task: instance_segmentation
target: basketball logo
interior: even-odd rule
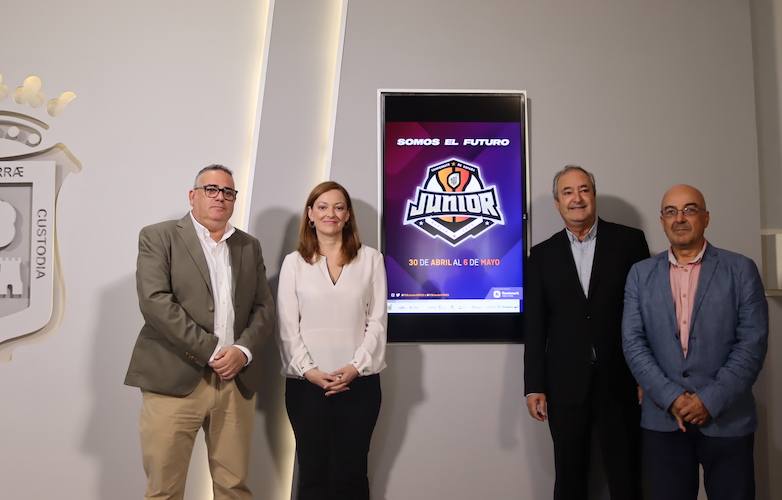
[[[478,166],[469,164],[457,159],[453,158],[428,167],[427,176],[422,185],[416,188],[415,200],[408,200],[404,224],[414,226],[435,238],[439,237],[454,247],[469,238],[475,238],[496,224],[504,224],[495,186],[486,187],[482,180]]]

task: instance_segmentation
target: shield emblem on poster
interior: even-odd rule
[[[481,178],[480,167],[454,158],[445,161],[428,167],[426,177],[421,185],[416,190],[415,199],[408,200],[404,224],[414,226],[434,238],[440,238],[454,247],[470,238],[476,238],[496,224],[505,224],[499,204],[496,186],[486,186]]]
[[[5,109],[4,103],[0,102],[0,349],[18,339],[46,331],[56,324],[62,308],[63,295],[62,281],[58,264],[56,237],[56,198],[68,173],[81,171],[81,164],[64,144],[48,142],[50,127],[47,123],[30,115]],[[14,100],[18,104],[32,104],[28,86],[31,76],[18,88]],[[49,115],[57,116],[52,107],[57,105],[57,98],[49,101]],[[5,96],[0,91],[0,101]]]

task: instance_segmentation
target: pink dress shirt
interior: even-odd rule
[[[690,328],[690,324],[701,265],[707,241],[698,255],[690,263],[679,263],[670,248],[668,252],[671,290],[674,302],[680,341],[684,356],[687,357]]]

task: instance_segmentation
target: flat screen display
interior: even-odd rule
[[[381,245],[385,254],[388,282],[389,340],[394,341],[512,341],[521,339],[521,315],[523,311],[524,260],[527,247],[527,228],[525,94],[518,93],[381,93]]]

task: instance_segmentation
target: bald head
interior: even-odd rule
[[[666,206],[670,206],[669,200],[673,199],[679,199],[683,198],[687,199],[694,200],[699,208],[706,209],[705,199],[700,190],[692,186],[684,184],[679,184],[673,186],[667,190],[662,199],[661,206],[663,210]]]
[[[705,242],[704,232],[709,223],[709,213],[706,208],[705,198],[699,190],[692,186],[681,184],[672,187],[664,194],[661,204],[661,223],[677,259],[695,257],[701,250]]]

